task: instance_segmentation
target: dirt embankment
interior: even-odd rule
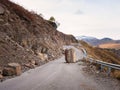
[[[58,31],[46,20],[40,16],[32,12],[30,12],[22,7],[8,0],[0,0],[0,67],[7,65],[7,63],[12,62],[17,62],[21,64],[24,63],[28,62],[30,60],[36,60],[41,62],[45,62],[42,60],[41,59],[41,54],[45,54],[48,58],[48,61],[53,59],[57,57],[61,54],[61,48],[64,44],[68,44],[77,42],[77,41],[72,35],[68,35],[64,34],[63,33]]]

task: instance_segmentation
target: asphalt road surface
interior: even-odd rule
[[[69,64],[65,63],[65,59],[63,55],[61,58],[57,59],[46,64],[41,66],[34,69],[32,69],[24,73],[20,76],[7,80],[1,83],[0,84],[0,90],[112,90],[112,88],[106,86],[99,83],[99,84],[96,83],[93,78],[90,77],[83,74],[82,68],[84,67],[83,65],[79,65],[80,62],[74,63]],[[82,59],[84,55],[83,52],[75,48],[73,49],[75,49],[77,54],[76,53],[78,59]],[[67,48],[66,46],[65,48]]]

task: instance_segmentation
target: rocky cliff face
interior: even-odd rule
[[[49,57],[47,58],[50,59],[55,58],[61,54],[61,47],[65,44],[75,43],[78,41],[71,35],[66,35],[61,32],[57,31],[48,21],[44,19],[40,16],[32,12],[30,12],[22,7],[8,0],[0,0],[0,66],[6,65],[7,63],[12,62],[17,62],[21,63],[26,62],[32,59],[36,60],[40,60],[39,55],[39,53],[45,54]]]

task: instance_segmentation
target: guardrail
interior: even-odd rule
[[[87,59],[92,63],[100,64],[101,66],[101,71],[103,71],[104,67],[108,67],[107,75],[109,76],[111,72],[111,69],[115,69],[120,70],[120,65],[116,64],[109,63],[98,60],[95,60],[91,58]]]
[[[103,71],[104,67],[108,67],[107,75],[110,76],[111,70],[112,69],[120,70],[120,65],[119,64],[115,64],[104,62],[100,60],[96,60],[92,58],[88,58],[87,60],[91,63],[95,63],[101,65],[101,69],[100,67],[101,70],[99,71]],[[81,49],[84,54],[84,58],[87,58],[87,51],[83,48],[81,48]]]

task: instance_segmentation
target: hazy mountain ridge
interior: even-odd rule
[[[87,36],[77,36],[76,39],[85,41],[86,42],[93,46],[99,46],[100,44],[113,43],[118,43],[116,44],[120,43],[120,40],[114,40],[110,38],[96,39],[98,38]]]

